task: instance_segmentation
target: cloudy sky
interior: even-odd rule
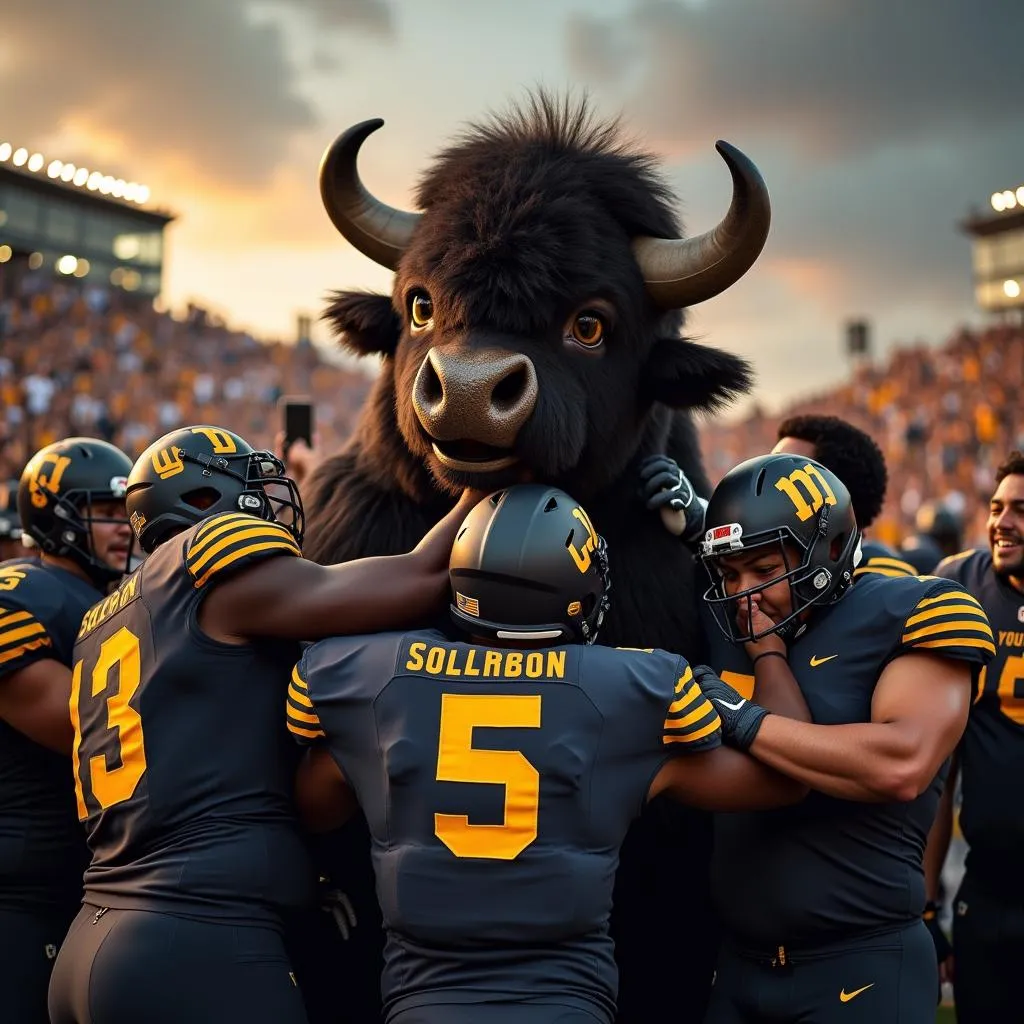
[[[995,0],[420,0],[41,0],[5,5],[0,46],[0,138],[150,185],[154,201],[180,217],[169,231],[165,299],[176,309],[192,298],[263,336],[292,333],[296,312],[318,314],[331,287],[389,288],[390,274],[357,254],[334,233],[318,200],[315,169],[324,148],[346,125],[379,115],[387,124],[365,147],[360,167],[373,192],[392,204],[406,206],[417,174],[446,137],[465,123],[520,96],[532,84],[589,90],[601,112],[624,113],[631,129],[663,157],[688,231],[701,232],[717,221],[729,202],[728,176],[712,145],[723,137],[747,152],[762,169],[773,197],[773,230],[759,264],[735,288],[691,313],[691,334],[754,359],[759,375],[758,397],[771,407],[842,377],[841,325],[848,316],[869,317],[880,349],[898,340],[940,340],[961,322],[973,320],[969,245],[955,225],[972,204],[983,205],[993,191],[1024,183],[1024,4]]]

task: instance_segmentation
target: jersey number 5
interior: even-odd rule
[[[442,694],[436,779],[445,782],[499,784],[505,787],[503,824],[471,824],[467,815],[435,813],[435,834],[455,856],[505,860],[513,860],[537,838],[540,776],[538,772],[519,750],[482,750],[473,746],[473,729],[478,728],[539,728],[541,723],[541,697],[526,695],[497,696]]]
[[[146,760],[141,717],[129,704],[141,681],[141,651],[138,636],[123,627],[102,643],[99,656],[91,674],[90,694],[85,699],[91,701],[107,690],[111,670],[117,668],[117,685],[113,693],[106,698],[107,729],[117,729],[120,767],[109,768],[103,753],[90,756],[88,767],[89,788],[101,808],[105,809],[131,798],[146,769]],[[73,767],[79,820],[85,820],[88,814],[83,791],[83,775],[80,762],[80,749],[82,741],[81,716],[81,692],[83,660],[78,660],[73,670],[70,704],[70,711],[75,733],[73,749]]]
[[[1017,655],[1007,657],[999,678],[996,692],[1001,712],[1017,724],[1024,725],[1024,685],[1024,656]],[[987,674],[987,667],[982,670],[978,685],[978,700],[984,691]]]

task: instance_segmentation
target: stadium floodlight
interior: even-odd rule
[[[47,177],[54,178],[58,177],[63,169],[63,163],[59,160],[52,160],[47,168]]]
[[[96,191],[99,187],[103,176],[99,171],[93,171],[89,176],[87,180],[87,188],[92,191]]]
[[[61,169],[60,176],[61,180],[67,183],[73,182],[76,172],[76,168],[74,164],[70,163],[65,163]]]
[[[1004,204],[1002,192],[997,192],[992,194],[990,199],[990,203],[994,211],[998,212],[1002,212],[1004,208]]]
[[[0,264],[8,262],[13,257],[13,251],[10,245],[5,244],[0,246]]]
[[[13,152],[13,148],[9,142],[2,142],[0,145],[0,162],[5,162],[9,160]]]
[[[1009,279],[1004,281],[1003,286],[1004,293],[1009,299],[1018,298],[1021,293],[1021,287],[1017,280]]]
[[[74,276],[81,278],[85,277],[89,273],[90,267],[89,261],[84,258],[79,258],[77,261],[77,265],[74,271]]]
[[[56,262],[56,268],[58,272],[64,275],[70,275],[74,273],[77,268],[78,260],[74,255],[67,254],[60,257]]]
[[[89,177],[89,173],[88,168],[80,167],[75,170],[73,178],[73,182],[76,186],[83,187],[86,185]]]
[[[1010,190],[1005,190],[1003,193],[1004,208],[1008,210],[1016,208],[1017,202],[1015,191]]]
[[[31,172],[35,173],[42,169],[46,160],[41,153],[37,152],[32,154],[28,161],[27,166]]]
[[[24,165],[27,161],[29,155],[27,149],[21,147],[15,151],[12,158],[14,165],[19,167]]]
[[[140,204],[144,204],[149,200],[150,194],[150,189],[145,185],[139,185],[137,189],[136,201]]]

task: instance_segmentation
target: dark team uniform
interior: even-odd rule
[[[1024,875],[1020,872],[1024,853],[1024,595],[995,575],[990,551],[977,549],[946,559],[937,568],[935,574],[955,581],[980,602],[990,621],[996,641],[996,656],[981,675],[967,727],[958,752],[962,787],[961,828],[969,846],[965,876],[954,902],[955,993],[958,1021],[969,1023],[1017,1019],[1022,1015],[1019,973],[1024,957]]]
[[[937,975],[933,943],[921,920],[925,897],[922,857],[946,773],[945,767],[926,792],[905,803],[857,803],[813,792],[798,806],[773,811],[717,815],[711,888],[726,932],[708,1023],[759,1022],[813,1021],[817,1024],[897,1021],[907,1024],[934,1020]],[[789,664],[817,724],[831,725],[870,722],[873,692],[885,665],[905,653],[924,652],[964,661],[979,671],[994,651],[992,633],[981,607],[956,584],[931,577],[889,577],[866,575],[835,605],[817,612],[808,629],[789,645]],[[724,678],[754,681],[745,650],[722,639],[711,662]]]
[[[917,576],[917,570],[888,547],[876,541],[862,540],[861,547],[862,558],[853,575],[855,579],[871,574],[885,576]]]
[[[326,733],[331,752],[354,789],[369,823],[376,880],[387,936],[382,986],[387,1020],[404,1024],[446,1021],[610,1022],[614,1016],[617,979],[608,922],[619,848],[661,765],[674,753],[711,749],[721,743],[718,715],[700,692],[685,661],[674,654],[573,646],[528,651],[490,648],[449,641],[438,631],[331,639],[308,647],[292,678],[287,709],[289,728],[301,739],[313,743]]]
[[[76,819],[69,760],[33,741],[0,719],[0,1018],[26,1023],[47,1022],[46,994],[54,959],[81,901],[83,872],[88,861],[84,832]],[[14,560],[0,564],[0,685],[37,661],[54,660],[70,668],[74,641],[84,612],[102,595],[89,583],[71,572],[35,561]]]
[[[294,746],[281,722],[280,706],[299,645],[279,642],[233,645],[217,642],[200,632],[197,615],[205,594],[236,572],[266,558],[300,555],[294,540],[283,527],[239,513],[213,517],[165,542],[112,595],[86,613],[76,646],[71,708],[77,735],[73,760],[79,816],[86,821],[92,861],[85,876],[85,906],[72,927],[52,978],[50,1006],[55,1024],[100,1024],[220,1021],[304,1021],[304,1013],[281,937],[280,913],[310,900],[310,870],[291,806]]]

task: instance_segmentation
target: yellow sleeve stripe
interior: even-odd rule
[[[664,725],[664,729],[675,729],[684,728],[694,724],[704,718],[709,712],[714,710],[709,701],[705,697],[694,711],[681,718],[666,718]]]
[[[12,613],[7,613],[5,609],[0,609],[3,616],[0,620],[0,629],[2,629],[19,622],[24,622],[33,618],[31,613],[27,611],[19,611]]]
[[[978,638],[960,637],[942,638],[914,643],[912,649],[925,648],[935,649],[965,647],[980,648],[994,655],[996,651],[995,644],[991,641]]]
[[[287,692],[290,699],[300,706],[311,708],[314,706],[307,693],[302,692],[294,685],[290,685]]]
[[[918,610],[940,602],[957,601],[963,601],[971,604],[977,608],[980,608],[975,598],[967,592],[954,590],[946,592],[930,598],[923,599],[916,605],[915,610]]]
[[[663,744],[680,743],[691,743],[696,742],[721,728],[721,721],[717,713],[712,710],[713,718],[709,723],[695,732],[682,735],[663,735],[662,740]]]
[[[30,651],[34,650],[47,646],[51,646],[52,642],[50,636],[43,636],[38,639],[4,651],[0,655],[0,664],[10,661]]]
[[[853,574],[855,578],[861,576],[871,574],[894,578],[899,578],[914,575],[914,573],[899,569],[887,567],[881,567],[872,562],[865,566],[860,567],[855,570]]]
[[[914,566],[899,558],[893,558],[886,556],[876,556],[869,559],[861,568],[879,568],[894,569],[902,571],[905,575],[914,576],[918,575],[917,571]]]
[[[188,570],[195,575],[215,556],[232,545],[241,541],[264,540],[274,540],[294,548],[297,554],[299,550],[291,534],[283,527],[272,523],[260,523],[244,529],[234,529],[214,543],[214,534],[210,538],[211,543],[199,549],[194,544],[187,556]]]
[[[301,711],[289,705],[287,709],[287,714],[290,720],[297,722],[303,722],[313,724],[320,728],[320,722],[318,716],[315,712],[309,713]]]
[[[692,682],[688,690],[680,698],[669,705],[668,712],[670,714],[678,713],[697,699],[703,695],[696,683]]]
[[[257,517],[249,513],[226,513],[215,516],[201,525],[194,536],[192,544],[193,548],[204,544],[214,536],[220,535],[227,529],[255,522],[264,522]]]
[[[956,637],[965,631],[969,633],[981,633],[989,642],[993,642],[994,638],[987,620],[968,620],[961,619],[953,621],[937,623],[904,633],[901,639],[901,643],[907,643],[923,637],[942,635],[949,637]]]
[[[294,541],[288,544],[275,540],[259,544],[251,544],[241,549],[232,552],[221,559],[213,565],[199,578],[195,581],[194,588],[199,589],[214,575],[220,572],[233,563],[247,556],[264,551],[276,550],[296,555],[302,557]]]
[[[0,635],[0,648],[5,648],[11,645],[35,636],[46,636],[46,631],[44,626],[33,620],[22,626],[7,630]]]
[[[681,693],[686,687],[693,679],[692,669],[688,666],[687,666],[686,670],[676,683],[675,688],[675,693]]]
[[[956,613],[978,616],[984,614],[978,605],[971,604],[955,604],[936,607],[913,615],[905,621],[904,628],[935,618]]]
[[[312,739],[325,738],[325,734],[322,729],[311,730],[295,724],[294,724],[290,718],[287,722],[287,729],[294,735],[306,739]]]

